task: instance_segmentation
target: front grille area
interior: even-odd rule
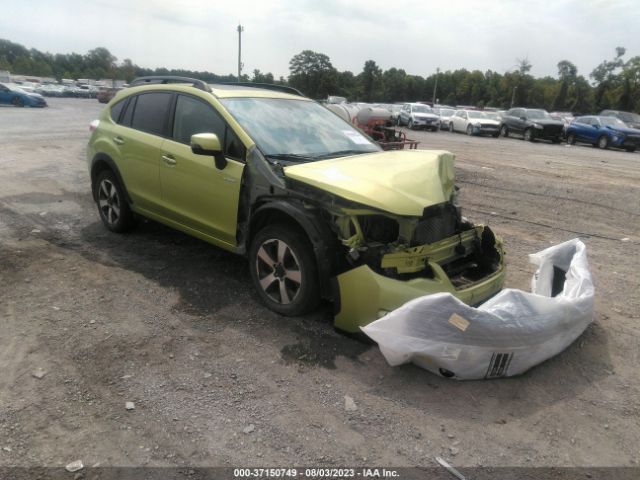
[[[634,145],[640,146],[640,136],[634,135],[627,135],[625,139],[625,144]]]
[[[454,235],[458,229],[460,223],[459,212],[453,204],[449,203],[445,203],[426,208],[421,219],[415,229],[413,235],[411,243],[412,246],[434,243],[435,242]]]
[[[563,127],[559,125],[547,125],[543,127],[543,136],[547,137],[560,136],[563,130]]]
[[[492,124],[488,124],[482,123],[481,126],[481,128],[486,129],[492,130],[490,129],[496,130],[498,129],[498,125]]]

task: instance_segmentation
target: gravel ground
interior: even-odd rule
[[[474,382],[452,382],[412,366],[389,368],[376,347],[333,331],[329,306],[302,318],[283,318],[263,308],[252,289],[245,260],[155,223],[145,221],[130,235],[114,235],[103,229],[90,196],[85,154],[89,123],[103,107],[94,100],[51,99],[48,110],[0,108],[0,452],[0,466],[63,466],[79,458],[87,465],[147,466],[348,465],[433,466],[436,454],[459,466],[636,466],[640,462],[639,353],[640,155],[592,148],[466,136],[462,134],[411,132],[423,148],[448,149],[457,155],[457,173],[464,213],[474,221],[488,223],[504,239],[508,255],[507,285],[528,290],[532,269],[526,255],[579,235],[586,242],[597,291],[595,320],[582,337],[560,355],[517,378]],[[352,398],[356,408],[345,409],[345,395]]]

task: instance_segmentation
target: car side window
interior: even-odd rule
[[[130,127],[149,133],[162,136],[166,136],[166,123],[169,104],[172,94],[167,92],[154,92],[150,93],[145,93],[138,95]]]
[[[122,115],[120,119],[117,123],[124,126],[131,127],[131,124],[133,116],[133,111],[134,111],[137,98],[135,95],[134,97],[130,97],[129,101],[125,108],[124,114]],[[122,102],[126,104],[126,101]]]
[[[117,123],[123,110],[124,106],[126,102],[126,98],[125,100],[120,101],[112,106],[110,110],[112,120]]]
[[[237,159],[243,159],[245,155],[245,148],[236,135],[215,110],[212,106],[201,100],[185,95],[178,95],[176,103],[172,137],[175,141],[189,145],[191,140],[191,136],[198,133],[215,133],[218,137],[223,147],[225,155]]]
[[[185,144],[190,144],[191,136],[200,133],[215,133],[221,142],[224,142],[225,124],[223,121],[211,106],[200,100],[184,95],[179,95],[176,104],[172,136],[175,141]]]

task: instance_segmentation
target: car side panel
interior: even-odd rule
[[[112,140],[118,137],[125,142],[121,145],[115,143],[118,153],[114,160],[126,183],[127,190],[134,204],[146,210],[157,211],[161,202],[161,196],[159,174],[159,169],[161,154],[160,148],[164,139],[158,136],[115,124],[111,124],[103,130],[104,135],[114,136]]]
[[[213,156],[193,154],[189,146],[172,140],[165,140],[162,146],[162,156],[172,159],[170,164],[163,160],[160,165],[160,178],[162,193],[162,206],[168,217],[177,222],[216,238],[229,246],[236,246],[237,218],[241,182],[244,164],[227,157],[227,164],[223,170],[217,170]]]

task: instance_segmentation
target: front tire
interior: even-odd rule
[[[609,145],[609,140],[607,136],[605,135],[603,135],[599,137],[597,143],[598,148],[603,149],[607,149]]]
[[[527,128],[524,132],[523,137],[525,141],[532,142],[535,140],[535,136],[532,129],[531,128]]]
[[[454,125],[452,121],[449,124],[449,132],[454,133]]]
[[[566,139],[567,144],[571,145],[575,145],[576,143],[576,138],[575,134],[571,133],[567,136],[567,141]]]
[[[631,147],[625,147],[625,150],[628,152],[635,152],[637,147],[633,146]]]
[[[466,129],[466,134],[470,136],[474,135],[473,134],[473,127],[470,125],[468,125]]]
[[[24,100],[20,97],[17,97],[17,96],[12,99],[12,104],[16,107],[17,107],[21,108],[25,106]]]
[[[293,316],[304,314],[314,309],[319,304],[319,282],[316,263],[308,239],[300,230],[292,226],[281,224],[266,227],[259,231],[252,241],[249,254],[249,260],[252,279],[257,291],[263,302],[268,308],[282,315]]]
[[[500,130],[500,135],[504,137],[508,137],[509,135],[509,131],[507,125],[502,125],[501,129]]]
[[[408,125],[407,125],[410,130],[413,130],[414,126],[413,121],[411,118],[408,122]]]
[[[113,232],[120,233],[128,231],[133,227],[135,222],[133,214],[125,198],[124,190],[113,172],[109,170],[102,171],[96,180],[96,193],[95,197],[101,219],[106,228]]]

